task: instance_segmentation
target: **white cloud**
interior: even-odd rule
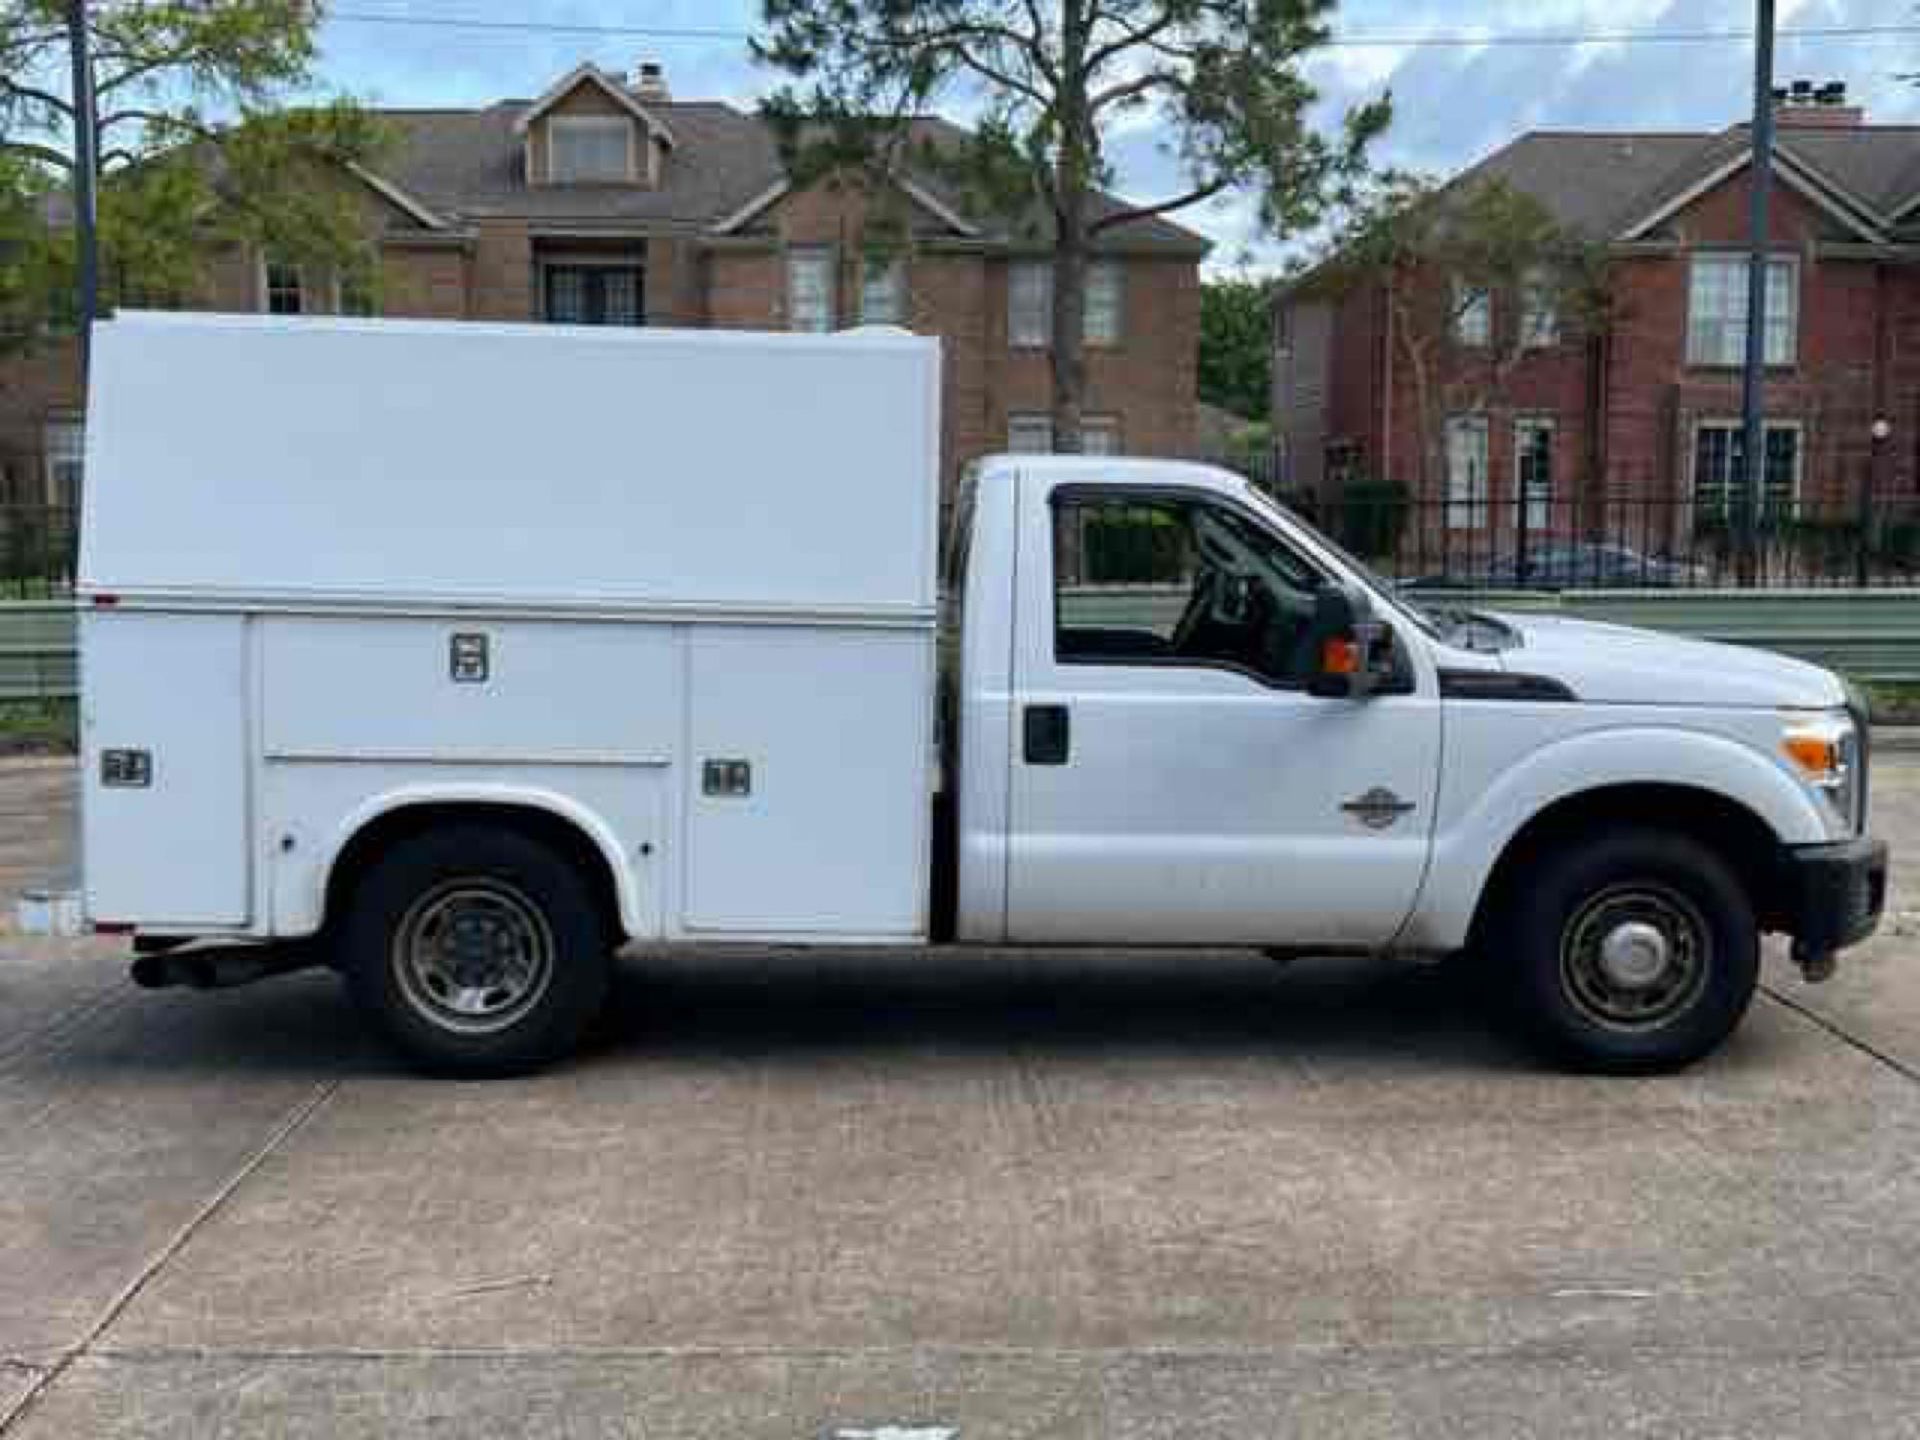
[[[1307,74],[1322,91],[1320,120],[1332,125],[1346,109],[1391,88],[1397,118],[1379,153],[1387,161],[1447,174],[1530,128],[1715,129],[1744,119],[1750,110],[1751,46],[1745,41],[1722,44],[1599,44],[1561,48],[1517,46],[1337,48],[1312,57]],[[644,55],[664,60],[676,94],[752,104],[776,78],[752,65],[743,43],[332,24],[325,30],[324,75],[329,85],[395,105],[481,104],[504,96],[534,94],[581,58],[628,69]],[[1752,24],[1751,0],[1348,0],[1334,20],[1335,32],[1392,36],[1644,30],[1743,30]],[[1920,37],[1782,39],[1775,69],[1781,78],[1843,79],[1876,121],[1920,118],[1920,91],[1897,75],[1920,67]],[[1116,129],[1111,147],[1122,192],[1141,199],[1169,195],[1180,179],[1161,124],[1143,115]],[[1179,217],[1217,241],[1211,268],[1232,268],[1251,247],[1261,265],[1277,264],[1285,248],[1259,233],[1253,198],[1237,195]],[[1918,18],[1907,0],[1779,0],[1782,27],[1911,24]],[[759,9],[755,0],[650,0],[646,20],[659,27],[751,29]],[[598,0],[548,0],[513,9],[517,18],[590,25],[611,23]],[[399,10],[398,0],[356,0],[356,10]],[[489,7],[447,4],[446,15],[490,13]],[[961,95],[952,109],[962,121],[977,108]],[[437,13],[423,0],[412,0],[410,13]]]

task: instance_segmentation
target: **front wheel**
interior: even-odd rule
[[[1511,891],[1496,955],[1514,981],[1513,995],[1527,1028],[1556,1056],[1578,1068],[1613,1073],[1648,1073],[1678,1069],[1712,1052],[1736,1028],[1752,1000],[1759,974],[1759,934],[1751,900],[1739,879],[1715,852],[1688,837],[1623,826],[1553,851]]]
[[[433,1072],[478,1076],[522,1073],[568,1054],[601,1007],[610,982],[611,954],[590,890],[577,870],[549,848],[513,830],[459,825],[423,833],[396,845],[360,880],[342,926],[343,960],[350,989],[367,1016],[417,1064]]]

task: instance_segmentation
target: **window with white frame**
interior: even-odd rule
[[[55,506],[77,506],[80,502],[84,463],[84,424],[79,419],[64,417],[47,420],[43,428],[43,451],[45,503]]]
[[[1460,280],[1455,280],[1452,292],[1453,333],[1456,343],[1466,346],[1483,347],[1491,343],[1492,301],[1490,292],[1484,287],[1471,286]]]
[[[795,331],[828,332],[834,328],[835,315],[832,252],[823,246],[792,249],[787,254],[787,294],[788,328]]]
[[[280,315],[299,315],[308,312],[303,269],[298,265],[269,258],[263,262],[262,288],[262,306],[266,313]]]
[[[1530,269],[1523,277],[1520,288],[1521,293],[1520,340],[1524,348],[1543,348],[1555,345],[1559,337],[1559,320],[1553,274],[1544,268]]]
[[[1687,359],[1693,365],[1734,367],[1743,364],[1747,330],[1748,256],[1736,253],[1702,253],[1690,258]],[[1789,365],[1794,362],[1797,342],[1798,266],[1790,257],[1770,257],[1767,262],[1764,328],[1764,364]]]
[[[1053,448],[1051,416],[1045,413],[1028,412],[1009,414],[1007,447],[1008,453],[1023,454],[1050,454]]]
[[[1083,335],[1085,343],[1092,346],[1113,346],[1121,342],[1124,326],[1124,269],[1118,260],[1103,259],[1091,262],[1086,269],[1085,298],[1083,317]]]
[[[1089,415],[1082,418],[1082,453],[1091,456],[1112,456],[1120,453],[1120,425],[1117,417],[1105,415]]]
[[[905,262],[897,256],[870,256],[864,260],[860,315],[862,324],[906,325],[907,321]]]
[[[1015,348],[1044,348],[1050,344],[1053,277],[1052,262],[1043,260],[1017,260],[1010,263],[1008,275],[1008,329],[1009,345]]]
[[[1009,415],[1007,450],[1011,453],[1052,453],[1054,448],[1051,415],[1041,412],[1026,412]],[[1090,456],[1107,456],[1120,454],[1120,425],[1118,417],[1109,415],[1085,415],[1081,425],[1081,453]]]
[[[1009,345],[1015,348],[1047,348],[1051,342],[1054,270],[1051,260],[1017,260],[1010,265],[1008,284],[1009,309],[1008,322]],[[1125,320],[1125,271],[1118,260],[1094,260],[1086,268],[1082,329],[1084,343],[1093,346],[1112,346],[1122,342]]]
[[[1692,491],[1697,520],[1728,520],[1737,513],[1746,480],[1744,433],[1741,422],[1734,419],[1698,421],[1694,431]],[[1797,493],[1801,460],[1801,426],[1796,422],[1767,422],[1764,427],[1764,463],[1761,500],[1762,516],[1790,514]]]
[[[1480,415],[1451,416],[1446,423],[1446,489],[1445,522],[1449,530],[1478,530],[1486,525],[1488,493],[1487,483],[1488,429],[1486,417]]]
[[[548,179],[553,184],[618,183],[631,179],[630,150],[634,125],[631,120],[614,116],[553,116],[548,122]]]
[[[1514,422],[1515,485],[1521,498],[1523,523],[1529,532],[1544,532],[1550,527],[1553,492],[1553,458],[1555,427],[1551,417],[1521,417]]]

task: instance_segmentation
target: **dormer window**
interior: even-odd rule
[[[645,106],[613,76],[586,62],[567,74],[524,111],[514,124],[523,144],[526,182],[530,185],[576,185],[609,184],[658,186],[667,154],[677,143],[660,116]],[[664,105],[664,89],[656,83],[651,90]]]
[[[554,115],[549,121],[549,174],[552,184],[624,183],[633,178],[632,153],[634,123],[623,116],[580,116]]]

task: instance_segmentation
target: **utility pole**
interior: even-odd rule
[[[1743,584],[1756,584],[1760,569],[1760,522],[1764,493],[1765,452],[1764,423],[1765,318],[1768,262],[1768,211],[1775,116],[1773,88],[1774,0],[1756,0],[1753,113],[1751,140],[1747,323],[1742,384],[1742,444],[1744,475],[1740,501],[1740,573]]]
[[[79,341],[83,388],[90,369],[91,327],[98,308],[97,174],[98,155],[97,118],[86,0],[68,0],[67,14],[72,72],[75,225],[78,253],[79,286],[78,307]]]

